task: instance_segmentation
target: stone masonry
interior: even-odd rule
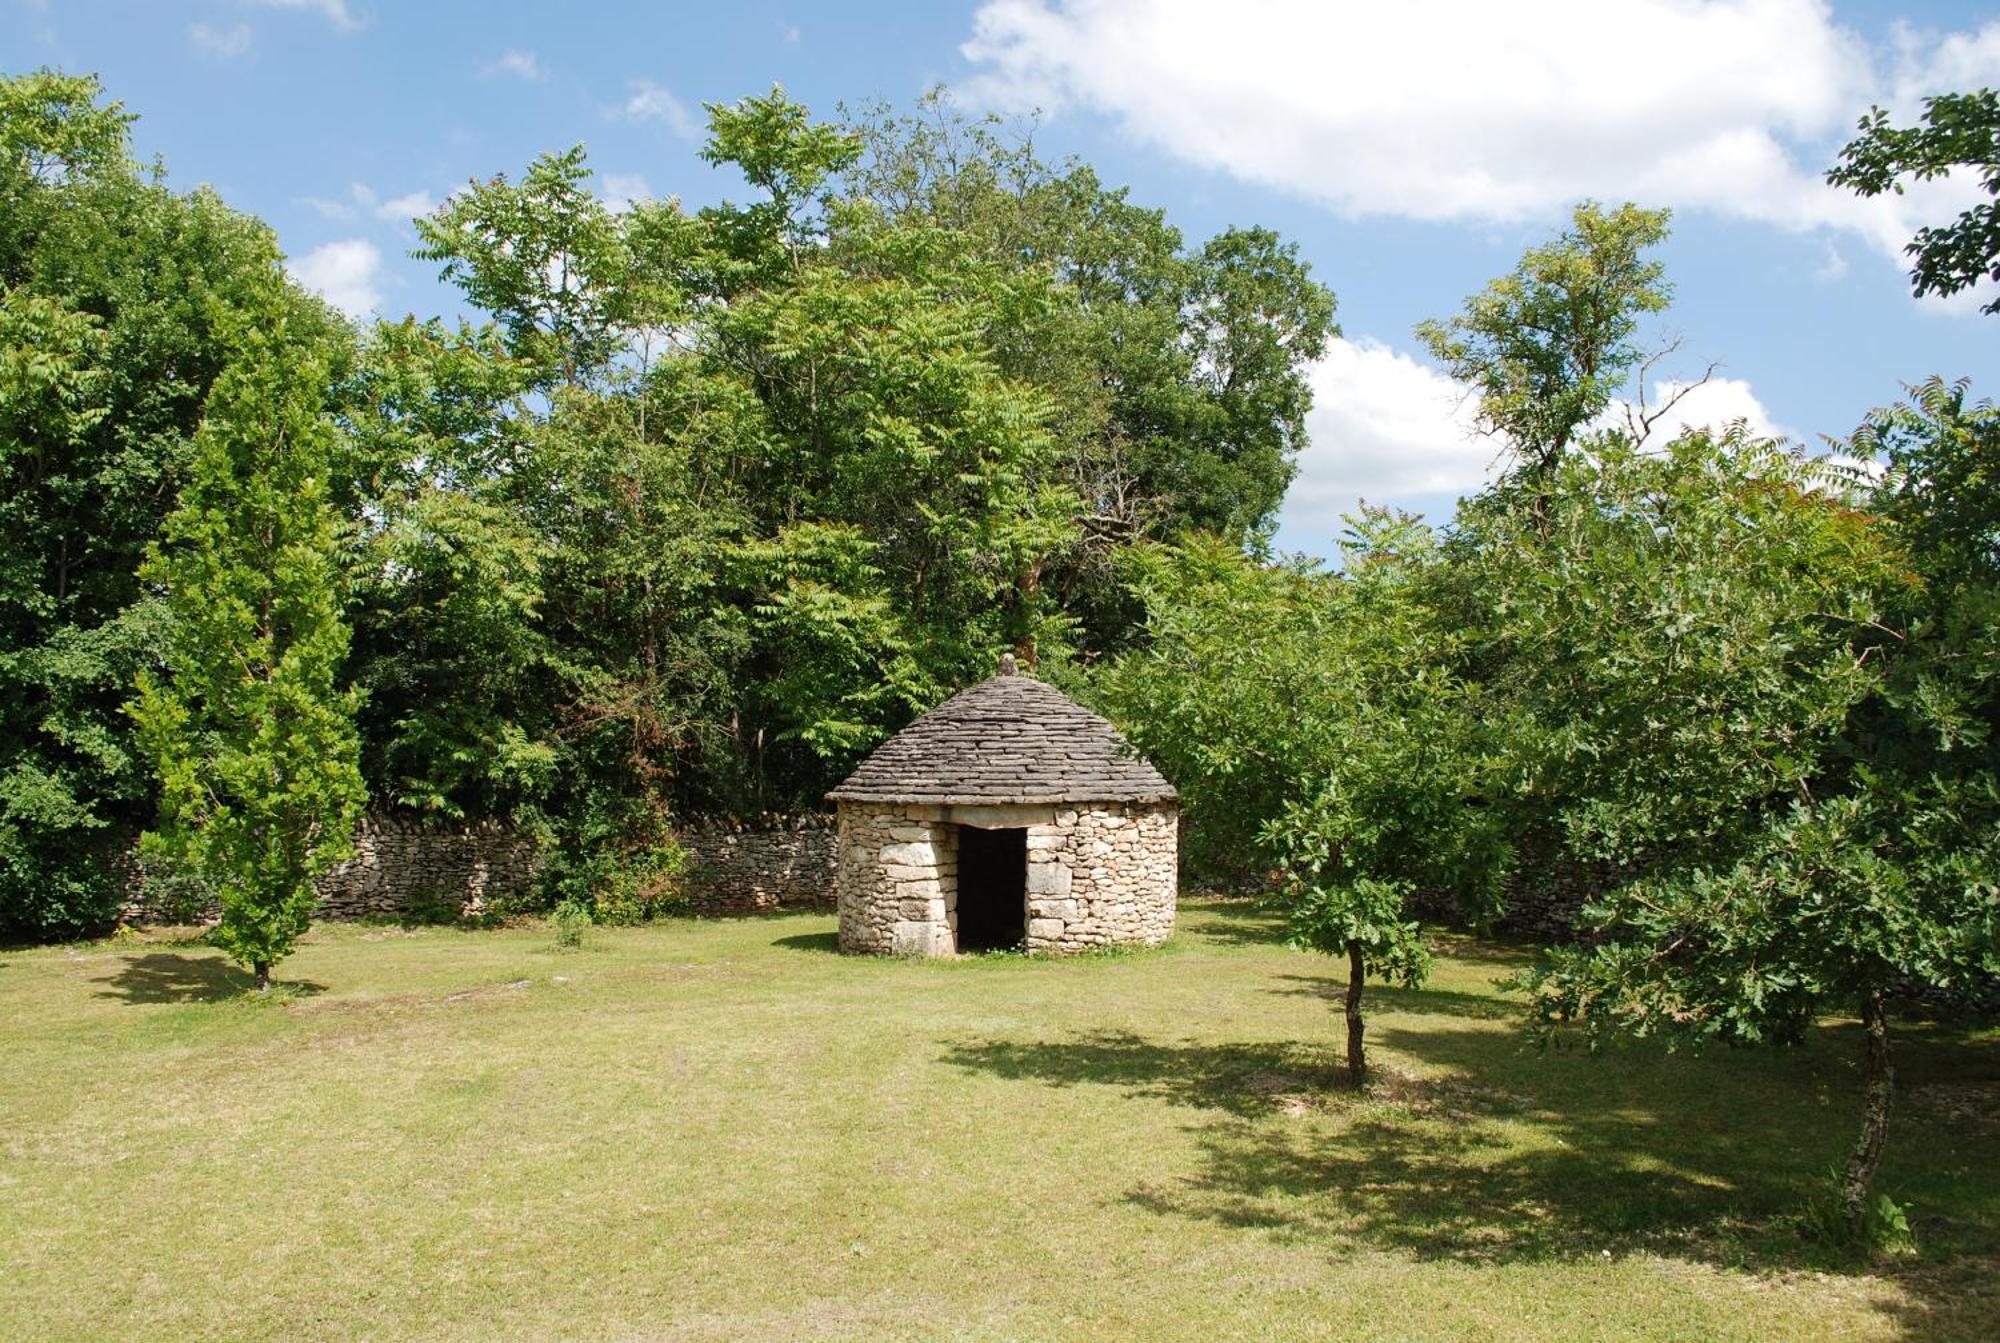
[[[1177,878],[1177,818],[1171,805],[1110,803],[1089,807],[1045,805],[901,805],[842,802],[839,807],[840,874],[837,885],[841,946],[844,951],[881,954],[951,954],[957,950],[957,834],[960,826],[1026,829],[1026,950],[1063,953],[1116,944],[1156,945],[1171,935],[1175,917]]]

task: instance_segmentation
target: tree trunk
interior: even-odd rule
[[[1365,1022],[1361,1012],[1364,972],[1363,954],[1359,943],[1350,941],[1348,945],[1349,974],[1345,997],[1346,1051],[1350,1085],[1358,1089],[1366,1083],[1366,1065],[1364,1046]]]
[[[263,960],[253,962],[253,976],[254,986],[257,992],[262,993],[268,992],[270,985],[270,962]]]
[[[1893,1093],[1893,1071],[1890,1060],[1888,1018],[1881,990],[1870,988],[1861,997],[1861,1018],[1864,1031],[1864,1113],[1860,1136],[1849,1159],[1841,1184],[1842,1204],[1852,1230],[1859,1236],[1865,1231],[1869,1210],[1868,1197],[1885,1147]]]

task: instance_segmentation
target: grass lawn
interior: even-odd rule
[[[1065,962],[1002,957],[933,964],[839,957],[829,917],[797,916],[593,931],[583,951],[556,952],[547,932],[321,927],[279,971],[291,987],[262,1002],[239,995],[244,978],[209,949],[156,939],[0,954],[0,1334],[9,1338],[1174,1339],[1992,1339],[2000,1327],[2000,1034],[1912,1028],[1900,1040],[1901,1095],[1883,1187],[1914,1210],[1921,1252],[1867,1267],[1824,1255],[1795,1230],[1805,1191],[1844,1155],[1856,1117],[1852,1028],[1831,1025],[1803,1052],[1682,1058],[1529,1054],[1493,981],[1517,953],[1471,942],[1450,946],[1428,991],[1369,990],[1379,1087],[1359,1098],[1336,1087],[1338,966],[1283,949],[1262,917],[1232,903],[1187,901],[1177,939],[1159,951]]]

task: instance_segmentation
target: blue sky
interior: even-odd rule
[[[697,158],[701,106],[782,85],[818,110],[879,97],[904,104],[941,80],[978,108],[1043,110],[1036,139],[1047,152],[1081,154],[1198,240],[1230,224],[1270,224],[1294,240],[1338,298],[1345,337],[1315,372],[1314,438],[1279,534],[1284,545],[1322,554],[1357,495],[1438,513],[1478,481],[1493,449],[1466,433],[1453,388],[1417,355],[1411,325],[1446,313],[1561,223],[1568,203],[1585,196],[1674,207],[1676,232],[1664,251],[1677,302],[1653,337],[1682,342],[1661,375],[1687,377],[1719,362],[1717,379],[1682,404],[1690,419],[1744,418],[1808,441],[1849,431],[1867,409],[1931,372],[1968,377],[1992,395],[2000,319],[1978,316],[1975,302],[1914,302],[1896,248],[1919,223],[1949,218],[1968,198],[1965,183],[1943,183],[1901,200],[1863,203],[1818,181],[1858,114],[1876,102],[1909,114],[1923,93],[2000,83],[2000,6],[1757,0],[1407,0],[1399,5],[1338,0],[974,0],[929,4],[533,4],[366,0],[0,0],[0,68],[93,71],[136,113],[139,152],[164,157],[178,186],[206,182],[275,226],[299,276],[355,312],[451,311],[429,265],[411,260],[408,218],[471,177],[518,171],[538,151],[585,142],[607,194],[675,195],[696,204],[742,191]]]

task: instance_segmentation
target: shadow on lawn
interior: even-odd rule
[[[1386,1012],[1444,1015],[1483,1020],[1519,1020],[1523,1011],[1519,1004],[1487,995],[1442,989],[1405,989],[1370,982],[1365,990],[1365,1010],[1370,1016]],[[1292,986],[1270,990],[1274,993],[1317,997],[1335,1004],[1343,1002],[1346,990],[1346,978],[1285,974],[1277,978]]]
[[[252,975],[218,956],[191,956],[167,953],[150,953],[126,958],[117,973],[97,981],[110,987],[95,996],[118,999],[131,1004],[215,1002],[247,994],[253,987]],[[273,979],[272,991],[292,996],[322,993],[325,986],[311,981]]]
[[[1164,1216],[1195,1218],[1311,1242],[1340,1253],[1383,1248],[1426,1260],[1486,1264],[1584,1259],[1636,1250],[1749,1270],[1857,1269],[1800,1236],[1796,1216],[1813,1185],[1844,1156],[1858,1104],[1850,1068],[1854,1028],[1832,1029],[1809,1067],[1746,1054],[1698,1059],[1524,1052],[1517,1032],[1469,1024],[1416,1030],[1377,1026],[1373,1042],[1426,1065],[1423,1077],[1403,1075],[1378,1056],[1376,1084],[1358,1095],[1341,1086],[1335,1030],[1314,1046],[1291,1042],[1206,1044],[1153,1041],[1132,1033],[1097,1032],[1046,1042],[968,1041],[948,1045],[947,1064],[1056,1087],[1100,1085],[1206,1114],[1190,1125],[1200,1159],[1192,1176],[1128,1190],[1126,1201]],[[1960,1259],[1871,1270],[1900,1281],[1908,1299],[1886,1306],[1909,1339],[1977,1338],[1996,1291]],[[1915,1122],[1905,1122],[1893,1188],[1921,1190],[1935,1211],[1949,1200],[1950,1170]],[[1958,1041],[1904,1041],[1901,1067],[1910,1080],[1964,1073],[1969,1057]],[[1992,1228],[1938,1218],[1930,1243],[1989,1256],[1997,1248]],[[1958,1205],[1962,1216],[1977,1209],[1977,1193]]]
[[[839,953],[838,932],[827,931],[817,933],[792,935],[775,939],[771,945],[792,950],[825,953]]]
[[[1284,943],[1287,933],[1284,918],[1253,897],[1213,897],[1188,903],[1190,912],[1206,916],[1200,926],[1190,929],[1199,937],[1226,945],[1274,945]]]

